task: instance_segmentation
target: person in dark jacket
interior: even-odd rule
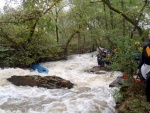
[[[145,44],[143,48],[142,53],[138,67],[137,73],[139,73],[141,69],[141,73],[144,79],[146,79],[147,75],[145,75],[149,72],[150,68],[149,65],[150,67],[150,57],[148,57],[145,55],[145,51],[148,45],[150,45],[150,32],[149,30],[148,39],[148,40]]]
[[[104,67],[104,62],[102,61],[102,57],[101,50],[97,55],[97,61],[99,66]]]
[[[139,76],[142,82],[146,84],[146,89],[145,90],[147,101],[150,102],[150,32],[149,30],[148,36],[148,40],[144,46],[142,52],[141,58],[139,63],[137,73]]]

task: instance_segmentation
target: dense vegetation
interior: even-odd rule
[[[34,63],[42,61],[50,60],[54,60],[64,58],[69,54],[76,53],[81,53],[85,52],[94,51],[100,47],[106,48],[110,50],[117,48],[117,55],[112,60],[112,67],[118,70],[122,70],[127,73],[131,76],[133,76],[133,72],[135,72],[137,68],[137,64],[133,58],[135,54],[134,50],[138,47],[134,44],[138,42],[142,46],[147,36],[148,31],[147,26],[149,23],[149,11],[150,5],[148,0],[22,0],[21,5],[17,8],[13,8],[6,4],[3,11],[0,15],[0,56],[1,66],[28,66]]]
[[[16,8],[12,8],[7,5],[4,8],[4,12],[0,16],[0,42],[1,52],[0,56],[1,60],[1,65],[8,66],[26,66],[39,61],[43,59],[47,59],[51,60],[63,58],[71,53],[81,53],[96,50],[96,48],[100,46],[111,50],[115,47],[119,48],[121,46],[121,51],[129,48],[129,46],[133,45],[135,41],[141,41],[141,36],[145,30],[143,26],[148,23],[146,16],[149,7],[147,1],[126,0],[107,0],[96,1],[87,0],[85,1],[79,0],[30,0],[23,0],[20,7]]]

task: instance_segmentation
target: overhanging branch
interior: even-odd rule
[[[118,14],[119,14],[123,17],[135,27],[138,31],[141,36],[143,31],[142,29],[139,25],[138,27],[138,20],[131,18],[128,16],[124,14],[124,13],[113,7],[112,6],[109,1],[110,0],[101,0],[103,3],[107,5],[109,9],[110,9]]]

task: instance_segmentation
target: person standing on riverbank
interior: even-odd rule
[[[147,101],[150,102],[150,30],[148,33],[148,40],[144,46],[142,52],[141,58],[138,66],[137,73],[139,76],[142,82],[146,84],[146,89],[145,90]]]
[[[102,54],[100,50],[99,53],[97,55],[97,60],[98,64],[100,67],[104,67],[104,62],[102,60]]]

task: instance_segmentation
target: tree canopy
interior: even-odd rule
[[[127,46],[133,45],[128,41],[128,37],[133,42],[139,41],[142,45],[142,41],[148,36],[146,34],[148,29],[146,27],[149,23],[149,5],[147,0],[138,1],[136,0],[22,0],[19,8],[13,8],[6,5],[4,8],[4,13],[0,13],[0,42],[1,52],[0,56],[2,60],[2,64],[5,66],[17,66],[15,65],[23,66],[30,65],[39,61],[43,59],[48,59],[52,60],[61,58],[73,53],[81,53],[91,51],[95,51],[99,47],[103,47],[111,50],[114,48],[119,47],[119,45],[124,45],[123,49],[127,49]]]

